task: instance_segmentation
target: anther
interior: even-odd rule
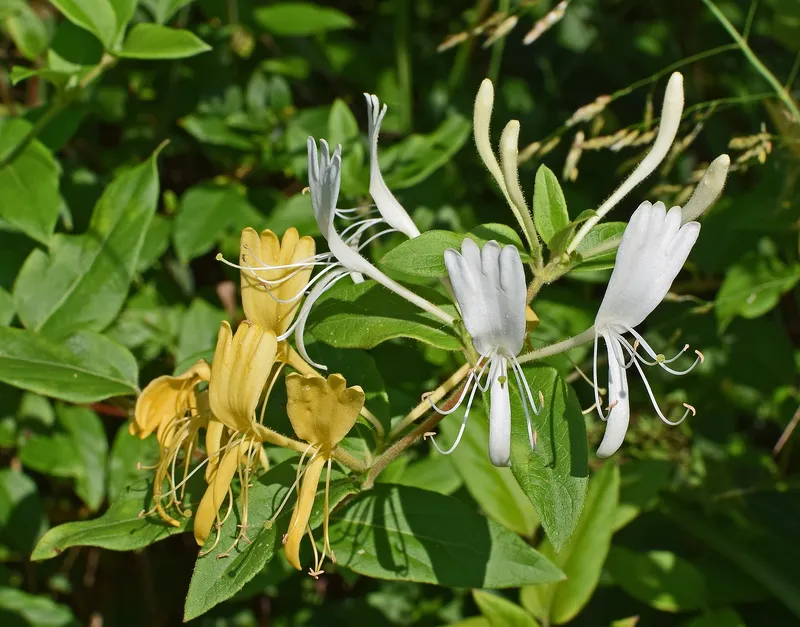
[[[696,412],[697,414],[695,407],[687,403],[683,403],[683,406],[691,412],[693,416],[696,416]]]
[[[696,349],[695,352],[699,359],[701,364],[704,363],[704,354],[700,351]]]
[[[545,402],[543,394],[541,390],[540,390],[538,394],[539,394],[539,398],[541,407],[544,407]]]
[[[619,401],[617,400],[607,406],[606,411],[609,411],[616,407]]]
[[[310,191],[310,187],[306,186],[301,190],[301,194],[304,195]]]
[[[436,434],[436,432],[434,431],[428,431],[430,432],[425,432],[423,435],[423,439],[425,440],[429,437],[433,438]]]

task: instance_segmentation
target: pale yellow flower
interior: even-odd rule
[[[142,392],[137,400],[135,408],[134,419],[129,426],[130,433],[144,439],[160,427],[177,418],[182,418],[190,408],[196,406],[195,389],[198,384],[210,380],[210,367],[204,360],[199,360],[186,372],[177,376],[160,376],[149,383]]]
[[[249,226],[241,232],[240,263],[242,302],[246,318],[279,336],[288,330],[297,312],[313,269],[313,264],[308,264],[315,256],[315,241],[309,236],[300,237],[294,226],[286,230],[281,241],[271,230],[263,230],[260,235]]]
[[[220,518],[220,510],[229,498],[232,479],[238,473],[240,478],[242,510],[239,537],[246,537],[248,500],[247,496],[251,472],[260,459],[265,464],[265,458],[257,426],[256,411],[263,392],[271,376],[276,357],[277,343],[275,333],[249,321],[243,321],[234,335],[227,321],[221,324],[211,369],[208,397],[212,418],[206,430],[206,444],[208,460],[205,479],[210,483],[195,513],[194,536],[199,545],[204,545],[215,524],[219,528],[227,516]]]
[[[314,450],[304,471],[298,467],[298,475],[302,477],[297,499],[287,534],[284,539],[286,557],[290,564],[301,571],[299,551],[301,541],[306,532],[310,535],[315,555],[315,567],[308,572],[315,577],[322,573],[321,566],[327,553],[335,560],[328,536],[330,474],[333,451],[354,425],[365,400],[365,394],[359,386],[347,387],[344,377],[335,373],[325,378],[313,375],[302,376],[294,372],[287,377],[287,412],[294,430],[299,437],[309,443],[309,450]],[[327,471],[323,525],[324,543],[322,555],[318,555],[308,522],[322,471],[327,463]]]

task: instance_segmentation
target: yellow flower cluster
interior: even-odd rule
[[[334,559],[328,537],[330,471],[335,448],[350,431],[363,408],[365,396],[360,386],[348,387],[344,378],[336,373],[324,379],[306,364],[281,337],[290,327],[297,312],[300,299],[293,297],[304,291],[310,279],[315,247],[313,238],[300,236],[295,228],[288,229],[280,241],[272,231],[247,228],[241,234],[240,265],[242,299],[245,319],[234,332],[228,322],[221,323],[212,365],[200,360],[182,375],[158,377],[145,388],[137,401],[131,433],[145,439],[155,431],[161,455],[154,469],[153,510],[167,523],[178,527],[180,523],[170,512],[186,517],[193,515],[183,504],[186,482],[204,466],[207,488],[194,514],[194,536],[199,546],[206,546],[216,528],[215,538],[207,552],[217,546],[219,530],[233,510],[232,484],[238,476],[241,505],[239,531],[236,541],[247,538],[248,514],[248,491],[253,473],[269,466],[263,443],[282,444],[302,453],[297,472],[297,500],[284,540],[287,559],[296,569],[301,569],[299,553],[301,540],[307,532],[310,537],[309,519],[323,469],[328,466],[325,485],[324,546],[320,555],[312,538],[316,564],[309,574],[317,577],[327,553]],[[281,436],[264,425],[267,401],[287,362],[297,371],[286,377],[288,417],[297,436],[304,443]]]

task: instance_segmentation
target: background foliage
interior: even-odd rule
[[[705,1],[643,3],[627,0],[522,1],[348,0],[329,4],[238,0],[0,0],[3,63],[0,75],[0,403],[0,621],[4,625],[172,625],[186,616],[207,625],[537,625],[689,625],[696,627],[796,624],[800,617],[798,468],[796,424],[800,315],[797,302],[800,129],[754,62],[760,60],[796,95],[800,46],[800,4],[795,0],[725,1],[718,6],[747,41],[735,42]],[[704,220],[703,233],[671,295],[648,321],[646,331],[664,348],[689,342],[706,353],[705,364],[683,379],[653,378],[663,400],[693,403],[699,415],[675,429],[661,424],[643,396],[635,399],[632,428],[619,455],[604,464],[592,457],[585,507],[571,538],[541,532],[565,513],[544,511],[529,480],[544,469],[497,470],[486,461],[486,422],[477,414],[455,454],[443,458],[423,442],[386,468],[376,487],[335,516],[334,537],[366,513],[403,511],[407,527],[383,545],[353,545],[375,556],[328,567],[318,582],[289,568],[280,555],[270,562],[207,560],[192,573],[198,547],[181,529],[141,526],[147,488],[136,464],[152,463],[155,444],[130,437],[126,424],[136,392],[156,375],[181,371],[200,356],[210,358],[220,320],[238,320],[237,275],[214,259],[218,251],[234,259],[243,226],[317,234],[307,195],[305,143],[308,134],[345,144],[343,195],[355,203],[367,199],[368,169],[362,92],[377,93],[389,106],[382,137],[381,161],[386,180],[421,228],[465,232],[487,223],[514,224],[504,202],[470,145],[472,99],[481,80],[490,75],[497,85],[495,120],[520,119],[522,146],[542,142],[522,167],[523,185],[530,193],[538,164],[546,163],[561,179],[570,217],[598,205],[641,154],[634,145],[585,151],[575,172],[567,155],[578,127],[590,138],[649,127],[668,72],[679,67],[686,77],[687,103],[680,148],[635,197],[682,201],[699,166],[726,150],[735,164],[724,197]],[[446,332],[417,343],[394,341],[340,354],[339,370],[367,389],[369,406],[385,421],[401,416],[459,365]],[[543,290],[533,306],[542,322],[530,340],[534,348],[581,331],[592,322],[608,273],[602,262]],[[600,441],[602,423],[577,411],[594,400],[577,373],[591,357],[585,347],[555,359],[536,376],[588,430],[590,451]],[[564,581],[520,587],[505,571],[523,541],[533,545],[569,577]],[[488,532],[501,538],[486,555],[485,586],[458,566]],[[579,127],[568,122],[576,109],[612,94],[607,108]],[[320,314],[308,326],[323,343],[337,337],[336,318]],[[400,240],[383,241],[371,254],[395,272],[390,251]],[[433,493],[453,504],[445,516],[424,505]],[[265,508],[281,485],[258,485]],[[639,201],[629,198],[613,219],[625,221]],[[455,416],[440,424],[445,439],[454,437]],[[332,498],[344,499],[351,491],[344,479]],[[576,392],[555,391],[561,376]],[[414,558],[405,572],[390,561]],[[206,583],[235,579],[227,590]],[[312,357],[331,349],[315,342]]]

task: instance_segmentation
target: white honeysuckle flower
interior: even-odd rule
[[[674,72],[670,77],[665,92],[658,131],[655,139],[648,153],[627,178],[623,182],[598,208],[595,215],[586,221],[580,228],[567,248],[567,254],[575,251],[580,243],[596,224],[631,191],[654,171],[667,155],[677,135],[683,111],[684,103],[683,76],[678,72]]]
[[[378,140],[381,124],[388,107],[384,104],[382,108],[376,95],[365,94],[368,112],[368,130],[370,149],[370,182],[369,191],[382,218],[387,223],[395,230],[403,233],[410,238],[415,238],[421,234],[411,218],[389,189],[384,180],[380,170],[378,155]]]
[[[526,322],[526,284],[521,258],[515,246],[509,245],[501,249],[496,241],[488,241],[481,250],[474,241],[468,238],[463,241],[460,254],[456,249],[445,249],[444,260],[464,324],[480,357],[468,377],[462,392],[455,406],[448,410],[441,410],[431,403],[435,410],[444,415],[454,412],[468,395],[466,411],[457,437],[450,449],[443,451],[433,439],[434,444],[441,453],[448,454],[455,450],[464,432],[472,403],[477,389],[485,392],[490,388],[490,415],[489,458],[495,466],[508,466],[510,458],[511,412],[507,373],[510,366],[514,373],[525,413],[531,447],[535,448],[535,437],[531,422],[530,409],[537,415],[541,410],[536,404],[517,357],[523,346]],[[487,382],[481,382],[488,366]]]
[[[687,373],[703,360],[703,354],[695,350],[697,356],[693,364],[685,370],[676,370],[668,366],[689,349],[688,343],[677,355],[669,359],[655,352],[635,329],[658,305],[664,298],[684,264],[699,234],[700,224],[692,220],[682,225],[681,208],[676,206],[667,211],[663,203],[643,202],[634,213],[623,235],[612,274],[595,320],[593,374],[596,407],[600,418],[607,421],[605,434],[597,452],[598,457],[607,457],[615,453],[622,444],[628,426],[630,414],[627,378],[627,369],[634,365],[641,376],[656,413],[666,423],[676,425],[696,410],[685,402],[686,411],[678,421],[668,420],[660,409],[642,367],[657,365],[671,374],[682,375]],[[598,340],[602,337],[606,346],[609,366],[607,417],[603,413],[599,392],[597,370]],[[628,333],[636,339],[632,344],[623,336]],[[637,353],[640,345],[647,354],[649,359]]]

